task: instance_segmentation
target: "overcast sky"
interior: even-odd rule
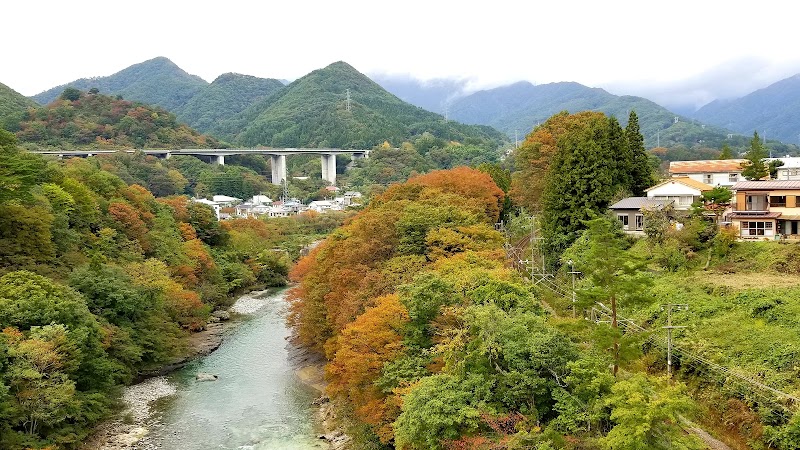
[[[342,59],[363,73],[408,74],[421,80],[448,77],[469,79],[473,88],[491,87],[523,79],[537,84],[573,80],[592,87],[603,87],[616,94],[642,95],[666,105],[699,105],[718,97],[739,96],[800,71],[799,5],[791,1],[640,0],[570,1],[495,0],[478,2],[441,0],[365,1],[346,0],[220,1],[137,0],[124,2],[80,0],[58,1],[10,0],[4,4],[0,39],[2,51],[0,81],[27,96],[78,78],[109,75],[131,65],[158,56],[166,56],[188,72],[210,81],[222,73],[231,72],[290,80]]]

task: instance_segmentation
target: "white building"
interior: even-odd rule
[[[215,202],[220,205],[221,208],[231,207],[236,204],[242,202],[242,199],[237,198],[223,195],[214,195],[212,198],[213,202]]]
[[[672,201],[676,210],[688,210],[695,201],[700,199],[703,192],[712,190],[714,188],[709,185],[688,177],[682,177],[680,178],[671,178],[651,187],[646,190],[647,198],[655,200],[668,201]]]
[[[777,169],[777,173],[776,180],[791,180],[795,181],[800,180],[800,157],[784,157],[782,158],[768,158],[767,161],[778,160],[782,161],[785,164]]]
[[[191,200],[192,202],[204,204],[210,206],[214,211],[217,220],[220,220],[220,213],[221,207],[219,203],[212,201],[211,201],[204,199],[192,198]]]
[[[742,169],[741,164],[747,160],[741,159],[730,159],[726,160],[707,160],[685,161],[674,161],[670,162],[669,171],[670,176],[674,178],[688,178],[701,183],[712,186],[722,186],[731,187],[737,182],[743,179],[741,175]]]

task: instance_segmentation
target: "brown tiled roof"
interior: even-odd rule
[[[713,189],[713,187],[709,185],[692,179],[687,177],[674,177],[676,178],[671,178],[664,181],[645,190],[648,191],[664,185],[668,183],[672,183],[677,182],[693,188],[697,189],[701,191],[709,191]]]
[[[735,191],[740,190],[781,190],[786,189],[790,190],[795,189],[800,189],[800,181],[796,180],[756,180],[754,181],[741,181],[736,183],[731,189]]]
[[[708,173],[725,173],[742,172],[741,164],[747,160],[741,159],[729,159],[727,160],[707,160],[685,161],[670,161],[669,174]]]
[[[782,213],[778,212],[761,212],[757,213],[753,212],[741,212],[737,211],[732,213],[729,217],[732,219],[772,219],[780,217]]]

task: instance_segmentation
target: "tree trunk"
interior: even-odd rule
[[[613,351],[614,355],[613,375],[616,377],[618,371],[619,363],[619,348],[620,346],[618,337],[615,332],[614,338],[614,342]],[[616,295],[612,294],[611,298],[612,320],[612,329],[616,330],[618,329],[617,316],[617,308]]]

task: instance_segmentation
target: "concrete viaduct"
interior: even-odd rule
[[[278,185],[287,178],[286,156],[290,155],[307,154],[320,155],[322,174],[322,179],[333,185],[336,183],[336,155],[343,154],[352,154],[353,159],[367,158],[371,150],[351,150],[326,148],[322,149],[300,148],[281,148],[279,149],[153,149],[131,150],[36,150],[29,151],[32,153],[62,157],[88,157],[103,154],[111,154],[120,152],[131,153],[138,151],[159,157],[168,158],[174,155],[185,155],[209,157],[213,163],[224,165],[226,156],[251,155],[270,155],[272,183]]]

